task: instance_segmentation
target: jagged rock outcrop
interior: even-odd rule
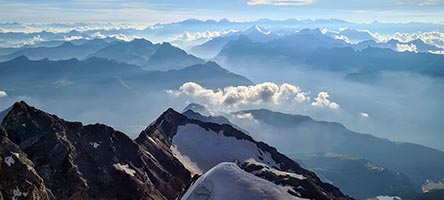
[[[149,152],[142,149],[126,135],[105,125],[97,124],[84,126],[78,122],[69,122],[29,106],[24,102],[15,103],[3,121],[3,125],[9,134],[9,138],[28,154],[28,158],[34,162],[36,171],[43,179],[47,187],[57,199],[173,199],[183,192],[191,177],[187,170],[178,171],[171,167],[163,165],[153,156],[154,152]],[[168,172],[173,169],[175,174]]]

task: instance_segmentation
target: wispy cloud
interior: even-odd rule
[[[282,6],[298,6],[307,5],[311,4],[315,2],[315,0],[251,0],[247,2],[247,5],[253,6],[260,5],[265,5]]]

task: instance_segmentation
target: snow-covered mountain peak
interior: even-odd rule
[[[271,34],[271,31],[268,30],[264,28],[259,26],[260,25],[255,25],[242,32],[246,35],[255,34],[261,33],[259,34],[267,35]]]

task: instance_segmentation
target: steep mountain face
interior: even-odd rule
[[[386,195],[397,196],[400,194],[407,195],[416,191],[407,176],[399,172],[395,172],[380,166],[370,161],[360,158],[340,154],[326,153],[324,154],[312,154],[296,155],[292,156],[304,167],[312,170],[325,181],[340,187],[343,192],[358,199],[366,199],[373,198],[382,194]]]
[[[423,146],[411,143],[394,142],[367,134],[362,134],[351,131],[339,123],[318,121],[306,116],[286,114],[263,109],[261,110],[251,110],[238,112],[243,114],[250,113],[256,121],[262,125],[260,128],[252,130],[244,126],[240,126],[248,130],[252,136],[275,146],[287,154],[317,153],[332,152],[349,155],[369,160],[381,166],[404,174],[409,177],[418,191],[422,185],[427,179],[436,180],[441,180],[444,176],[444,152]],[[264,137],[268,134],[273,134],[273,137]]]
[[[191,177],[189,172],[185,170],[172,155],[168,159],[175,161],[178,165],[165,165],[157,160],[165,157],[156,157],[155,151],[150,152],[146,151],[124,134],[105,125],[97,124],[84,126],[77,122],[68,122],[27,105],[23,102],[15,103],[4,119],[2,123],[8,133],[8,138],[20,148],[34,164],[37,173],[41,176],[48,191],[58,199],[174,199],[184,190]]]
[[[242,180],[239,184],[241,188],[251,185],[259,176],[261,184],[259,188],[263,188],[265,183],[273,185],[272,189],[276,191],[285,191],[294,199],[302,198],[317,199],[349,199],[333,186],[321,182],[315,174],[300,167],[296,162],[281,154],[274,148],[264,143],[255,141],[249,136],[228,125],[223,125],[203,122],[188,118],[170,109],[164,113],[152,124],[143,131],[135,141],[152,153],[152,149],[162,149],[154,154],[172,155],[182,162],[185,167],[193,174],[204,174],[192,186],[189,191],[185,194],[184,199],[194,199],[193,196],[202,192],[209,198],[220,199],[231,196],[228,194],[220,195],[221,184],[224,179],[219,179],[227,174],[233,177],[227,177],[226,181]],[[251,191],[248,197],[258,197],[256,192]],[[241,195],[234,199],[242,199]],[[237,188],[233,193],[239,192]],[[238,163],[236,167],[233,163]]]
[[[38,174],[34,168],[34,164],[28,159],[26,154],[15,144],[9,140],[8,135],[1,125],[0,127],[0,199],[27,199],[31,200],[35,199],[39,199],[43,200],[50,199],[50,193],[45,186],[42,178]]]

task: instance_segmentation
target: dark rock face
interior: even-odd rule
[[[296,188],[301,185],[306,189],[296,189],[302,196],[302,198],[317,199],[352,199],[340,192],[339,189],[332,185],[322,182],[313,172],[306,170],[299,166],[299,164],[280,153],[273,147],[261,142],[257,142],[247,135],[227,124],[222,125],[213,123],[209,123],[187,118],[187,117],[177,112],[172,109],[168,109],[151,125],[144,130],[136,140],[136,142],[148,148],[152,146],[151,140],[160,141],[163,145],[162,149],[171,154],[170,146],[172,145],[172,140],[176,133],[179,126],[187,124],[196,124],[206,129],[212,130],[219,133],[221,132],[227,137],[234,137],[240,140],[246,140],[255,144],[264,152],[268,152],[276,163],[279,163],[280,170],[292,172],[303,175],[306,179],[302,180],[294,179],[294,180],[284,176],[269,176],[272,174],[256,174],[260,177],[271,181],[277,184],[294,186]],[[253,164],[243,165],[243,169],[248,172],[254,171],[254,167]]]
[[[20,150],[20,148],[8,139],[6,131],[0,125],[0,199],[35,199],[44,200],[49,199],[49,195],[41,177],[39,176],[34,168],[34,164],[28,159],[26,154]]]
[[[191,178],[189,172],[185,170],[180,171],[158,162],[151,152],[146,151],[124,134],[104,125],[98,124],[85,126],[77,122],[68,122],[29,106],[21,102],[15,104],[3,121],[3,125],[9,134],[9,138],[28,154],[28,158],[34,162],[36,170],[43,179],[47,188],[51,190],[53,195],[58,199],[174,199],[182,192]],[[169,170],[174,170],[176,175],[172,175]],[[174,161],[174,156],[168,158]]]

